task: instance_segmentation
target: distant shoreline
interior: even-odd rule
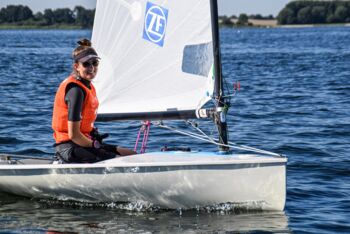
[[[322,27],[350,27],[350,24],[348,23],[346,24],[302,24],[284,25],[248,25],[244,26],[228,25],[220,25],[220,27],[227,28],[303,28]]]
[[[221,27],[225,27],[232,28],[230,27],[239,28],[299,28],[320,27],[333,27],[346,26],[350,26],[350,23],[337,23],[317,24],[288,24],[280,25],[278,24],[276,19],[248,19],[248,20],[245,25],[240,25],[237,23],[238,19],[233,19],[229,22],[231,23],[226,24],[219,20],[219,24]]]
[[[339,23],[335,24],[298,24],[286,25],[268,24],[264,24],[262,25],[258,24],[246,25],[242,26],[232,25],[228,25],[220,24],[220,27],[227,28],[300,28],[321,27],[350,27],[350,23]],[[32,29],[39,30],[92,30],[92,28],[84,28],[80,26],[68,25],[52,25],[48,26],[26,25],[12,25],[0,24],[0,30],[20,30],[18,29],[27,30],[34,30]]]
[[[303,24],[299,25],[295,24],[291,25],[281,25],[275,26],[278,28],[300,28],[317,27],[340,27],[338,26],[345,27],[350,27],[350,23],[335,23],[333,24]]]
[[[65,29],[69,30],[84,29],[90,29],[91,31],[91,28],[84,28],[80,26],[70,25],[52,25],[46,26],[28,25],[16,25],[0,24],[0,30],[16,30],[20,29],[27,30],[38,29],[38,30],[42,29],[44,30],[49,29],[56,30],[54,29],[60,30]]]

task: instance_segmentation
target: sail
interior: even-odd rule
[[[142,113],[145,119],[153,113],[174,113],[184,111],[193,111],[197,110],[210,100],[214,89],[213,70],[213,56],[210,0],[98,0],[96,8],[92,39],[93,45],[101,58],[98,74],[94,81],[100,104],[98,115],[109,115],[114,116],[123,115],[130,116]]]

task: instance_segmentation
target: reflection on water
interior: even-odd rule
[[[4,194],[1,194],[0,223],[3,232],[17,230],[18,232],[45,233],[106,233],[177,233],[181,232],[190,233],[201,232],[199,233],[215,232],[219,233],[228,232],[256,232],[256,231],[289,233],[288,223],[288,219],[284,212],[249,212],[239,211],[239,212],[227,210],[223,211],[218,211],[192,210],[188,211],[170,210],[156,210],[135,211],[126,209],[120,209],[122,206],[112,206],[113,208],[90,206],[85,206],[65,203],[44,201],[36,201]]]

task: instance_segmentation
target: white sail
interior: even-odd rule
[[[197,110],[210,100],[213,90],[212,66],[213,62],[212,39],[210,4],[210,0],[98,0],[93,31],[92,42],[101,59],[98,75],[94,81],[100,103],[99,114],[138,113],[144,113],[190,110]]]

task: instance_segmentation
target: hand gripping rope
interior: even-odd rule
[[[137,152],[138,144],[141,137],[141,133],[143,133],[141,149],[140,150],[140,154],[145,153],[147,147],[147,143],[150,129],[151,122],[149,121],[144,121],[138,133],[134,148],[134,151]]]

